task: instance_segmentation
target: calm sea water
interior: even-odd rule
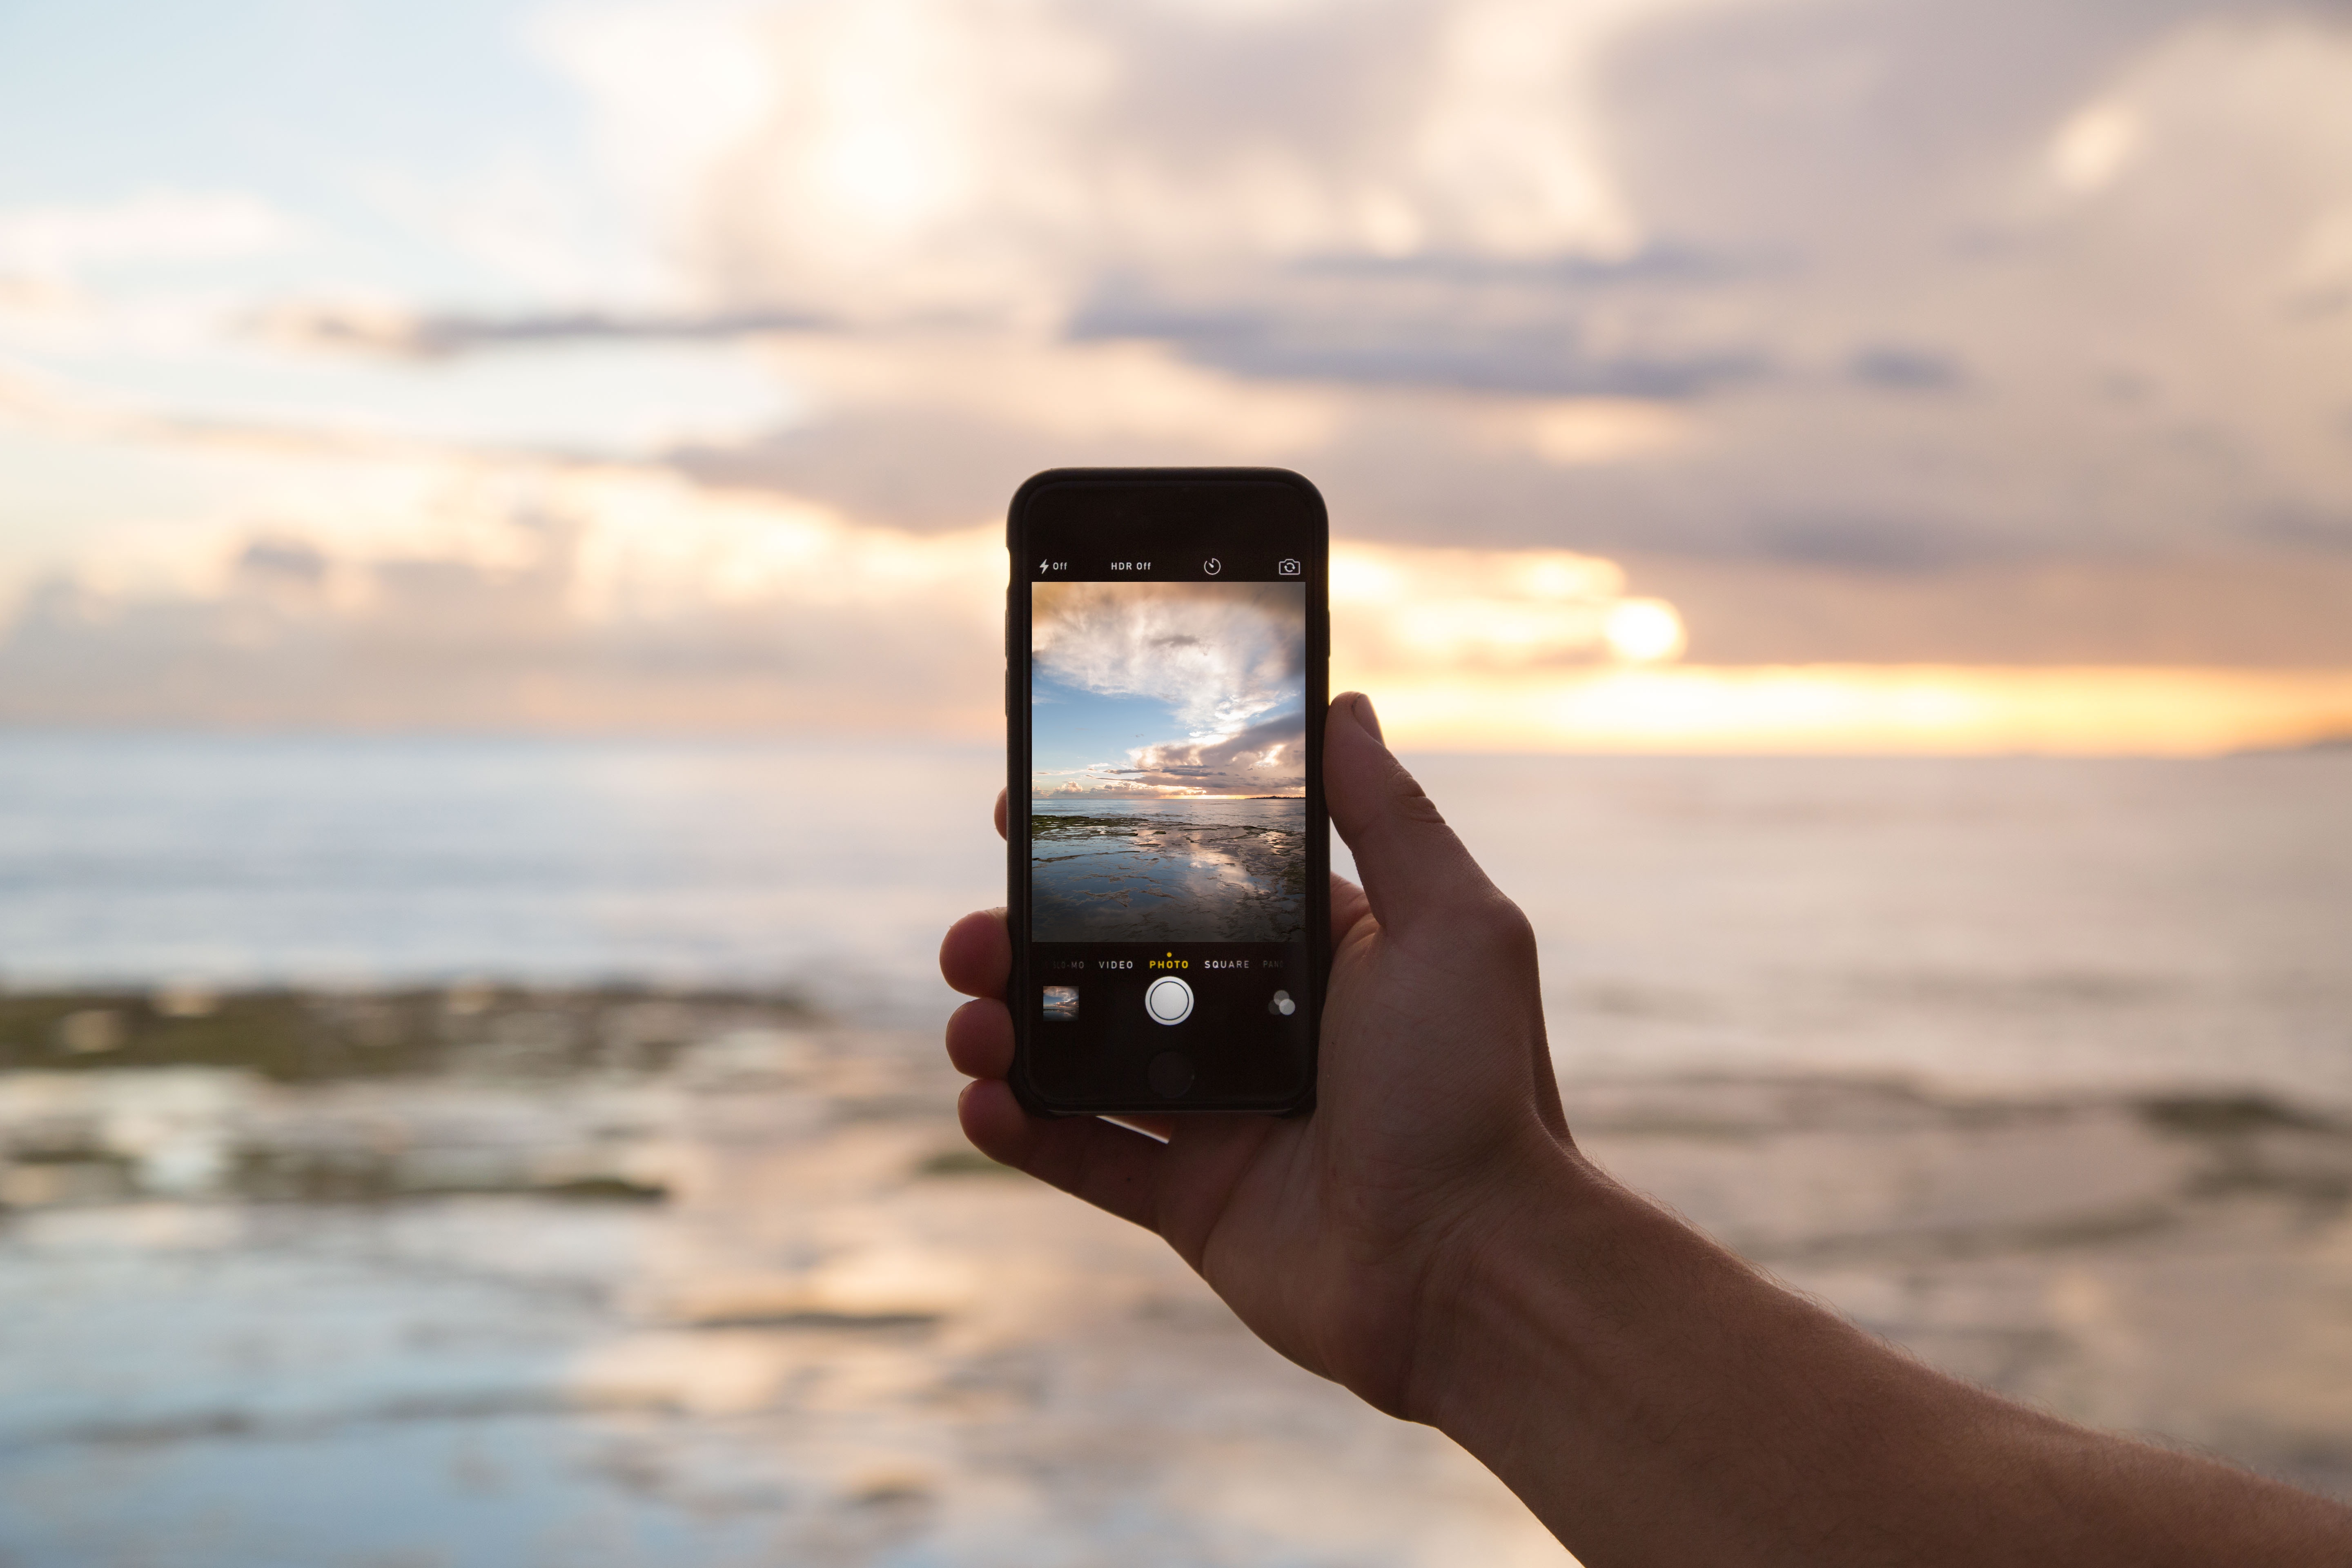
[[[0,734],[0,977],[20,986],[65,981],[377,984],[474,976],[802,984],[848,1018],[921,1026],[900,1032],[724,1026],[666,1072],[278,1085],[219,1068],[1,1074],[0,1560],[31,1568],[838,1563],[855,1568],[1222,1562],[1390,1568],[1559,1561],[1524,1510],[1434,1434],[1375,1415],[1255,1344],[1158,1240],[1034,1184],[980,1174],[952,1125],[953,1080],[931,1041],[950,1002],[931,957],[945,920],[1000,898],[1005,858],[987,823],[1002,758],[982,748]],[[1602,1157],[1736,1236],[1839,1238],[1834,1263],[1796,1280],[1962,1371],[2042,1364],[2081,1413],[2205,1443],[2252,1430],[2328,1456],[2341,1426],[2304,1363],[2340,1314],[2342,1225],[2314,1205],[2284,1259],[2274,1193],[2247,1197],[2250,1230],[2132,1231],[2147,1247],[1976,1253],[2145,1215],[2153,1168],[2213,1222],[2193,1158],[2109,1110],[1991,1124],[1853,1121],[1870,1091],[1608,1084],[1604,1076],[1710,1069],[1839,1069],[2021,1088],[2248,1084],[2352,1109],[2352,755],[2202,763],[1409,758],[1471,847],[1535,920],[1572,1117]],[[299,1163],[397,1173],[397,1202],[248,1201],[239,1183]],[[1961,1227],[1968,1256],[1935,1263],[1933,1226],[1868,1262],[1845,1249],[1884,1214]],[[1656,1131],[1746,1098],[1778,1106],[1737,1143]],[[664,1188],[667,1203],[589,1203],[550,1185],[600,1173]],[[2166,1394],[2200,1364],[2224,1426]],[[2267,1362],[2232,1360],[2246,1337],[2286,1347]]]
[[[841,1010],[906,1022],[947,996],[931,963],[943,911],[1002,901],[1003,857],[988,820],[1002,760],[974,749],[459,738],[99,736],[0,734],[0,980],[17,987],[74,980],[372,984],[478,976],[558,983],[608,979],[807,985]]]
[[[1046,942],[1129,941],[1286,942],[1302,940],[1307,913],[1304,799],[1244,799],[1050,800],[1031,803],[1032,935]]]
[[[2352,754],[2322,752],[2212,761],[1410,758],[1465,837],[1538,926],[1556,1047],[1566,1066],[1591,1071],[1810,1066],[2010,1082],[2240,1081],[2352,1103]],[[370,984],[473,976],[802,984],[843,1014],[905,1025],[936,1020],[950,1000],[932,966],[939,928],[957,911],[1002,900],[1003,857],[986,818],[1003,763],[994,750],[918,745],[17,733],[0,737],[0,980],[19,987],[70,981]]]

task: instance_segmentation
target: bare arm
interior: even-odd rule
[[[2352,1511],[2212,1462],[2083,1430],[1940,1375],[1776,1284],[1594,1168],[1574,1146],[1551,1076],[1531,935],[1382,743],[1368,701],[1336,701],[1327,734],[1327,784],[1334,818],[1366,877],[1363,889],[1334,879],[1335,956],[1317,1111],[1298,1121],[1221,1116],[1171,1119],[1164,1145],[1101,1121],[1028,1119],[1006,1088],[1012,1026],[1002,999],[1011,953],[1001,910],[968,917],[950,931],[941,960],[950,982],[974,996],[950,1022],[949,1052],[969,1076],[961,1119],[977,1147],[1165,1237],[1256,1332],[1286,1355],[1393,1415],[1439,1426],[1487,1465],[1591,1568],[1637,1564],[2337,1563],[2352,1562]]]
[[[2166,1564],[2352,1563],[2352,1512],[2225,1465],[2083,1429],[1938,1373],[1782,1288],[1564,1151],[1559,1169],[1509,1202],[1511,1215],[1455,1270],[1460,1288],[1429,1318],[1409,1412],[1447,1432],[1495,1471],[1591,1568],[1620,1564]]]

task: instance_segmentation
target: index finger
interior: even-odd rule
[[[1012,954],[1006,910],[1001,908],[967,914],[954,923],[946,934],[939,955],[942,975],[954,989],[971,996],[1003,999],[1009,978]]]

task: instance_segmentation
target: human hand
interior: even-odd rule
[[[2352,1560],[2352,1510],[2198,1458],[2083,1430],[1937,1373],[1770,1280],[1589,1165],[1569,1139],[1545,1044],[1532,934],[1383,745],[1368,700],[1350,693],[1334,702],[1326,733],[1326,794],[1366,883],[1332,882],[1334,960],[1322,1029],[1317,1109],[1304,1119],[1198,1114],[1153,1122],[1164,1143],[1100,1119],[1030,1119],[1003,1081],[1013,1054],[1004,910],[969,915],[949,931],[940,959],[949,982],[971,995],[947,1027],[950,1058],[973,1079],[960,1104],[964,1130],[982,1151],[1160,1234],[1269,1344],[1391,1414],[1437,1424],[1493,1469],[1574,1552],[1595,1568],[1664,1568],[1693,1563],[1848,1568],[1884,1563],[2338,1563]]]
[[[1333,963],[1322,1024],[1317,1108],[1303,1119],[1205,1113],[1150,1121],[1166,1143],[1099,1118],[1031,1118],[1003,1080],[1012,1065],[1014,1029],[1003,999],[1012,952],[1003,909],[969,915],[950,928],[940,952],[945,978],[971,997],[949,1022],[946,1045],[956,1068],[973,1078],[959,1105],[963,1130],[981,1151],[1162,1236],[1255,1332],[1286,1355],[1392,1414],[1413,1416],[1429,1406],[1413,1372],[1467,1263],[1528,1197],[1552,1185],[1531,1175],[1580,1165],[1567,1133],[1544,1032],[1533,935],[1522,913],[1495,888],[1383,742],[1369,700],[1350,692],[1333,702],[1325,736],[1325,778],[1332,819],[1356,857],[1364,886],[1332,878]]]

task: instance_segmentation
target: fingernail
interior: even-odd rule
[[[1352,709],[1356,721],[1376,739],[1385,743],[1381,723],[1370,699],[1365,693],[1353,693]]]

